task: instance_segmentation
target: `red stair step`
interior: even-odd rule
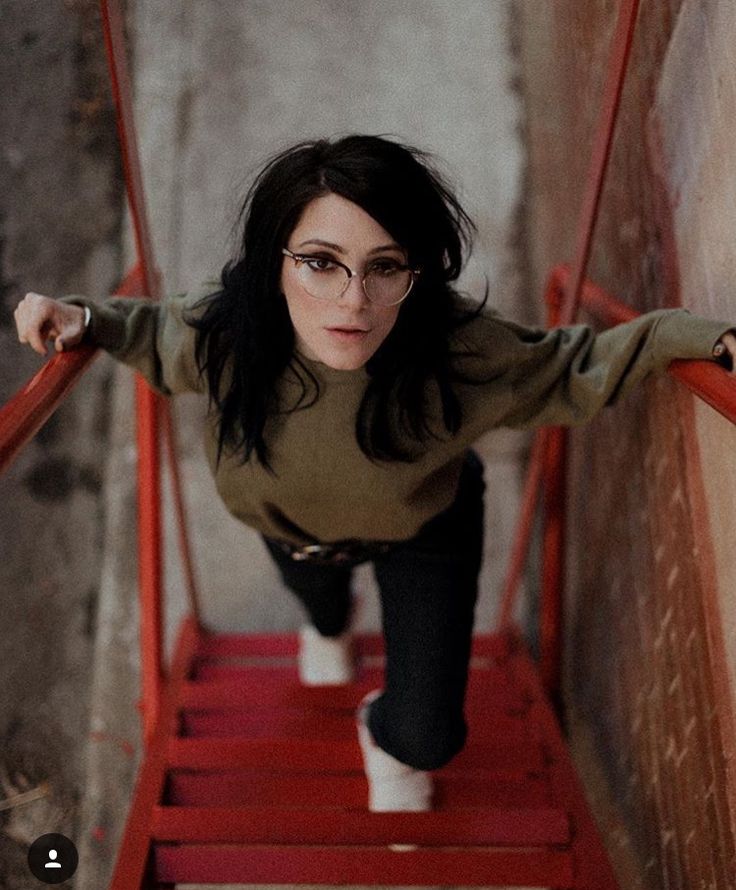
[[[156,842],[153,851],[156,880],[171,883],[217,883],[374,884],[378,874],[398,885],[457,886],[459,882],[468,886],[510,885],[570,887],[574,881],[572,857],[569,852],[552,848],[421,848],[403,851],[397,844],[378,847],[362,846],[285,846],[263,845],[244,847],[219,844],[174,845]]]
[[[190,674],[190,681],[198,682],[230,679],[255,681],[259,678],[268,678],[266,682],[299,682],[297,666],[294,660],[270,661],[259,660],[246,664],[239,661],[207,660],[197,661]],[[478,676],[476,681],[481,680],[493,685],[508,685],[508,680],[504,668],[489,661],[477,668]],[[365,663],[359,659],[357,669],[357,682],[373,682],[380,684],[383,679],[383,666]]]
[[[338,741],[315,739],[252,739],[236,737],[234,738],[198,739],[174,738],[169,741],[167,764],[171,768],[206,769],[248,768],[288,772],[300,771],[341,772],[362,770],[362,759],[357,741]],[[498,742],[484,745],[470,743],[453,760],[457,768],[478,767],[516,771],[521,774],[543,771],[544,767],[542,752],[537,746],[519,747]]]
[[[382,673],[376,672],[374,680],[366,680],[366,674],[361,675],[360,682],[346,686],[303,687],[295,676],[291,682],[271,672],[256,676],[252,674],[232,679],[183,683],[179,706],[187,709],[204,708],[230,710],[241,710],[262,706],[277,708],[298,706],[319,708],[327,711],[340,710],[355,710],[361,698],[382,683]],[[468,710],[483,709],[490,711],[503,711],[522,712],[528,708],[528,698],[521,692],[508,686],[482,683],[478,679],[467,686],[466,705]]]
[[[357,738],[354,711],[327,713],[318,711],[295,708],[272,709],[256,708],[249,711],[189,710],[180,714],[180,735],[187,738],[241,736],[252,738],[264,738],[268,737],[346,740]],[[501,713],[490,719],[476,719],[474,714],[469,715],[469,733],[473,741],[501,738],[509,744],[527,744],[533,737],[527,722],[516,716]]]
[[[165,803],[175,806],[310,806],[323,808],[331,802],[337,806],[366,808],[368,791],[366,776],[357,773],[340,775],[295,774],[283,776],[245,770],[195,772],[184,770],[173,770],[168,775]],[[547,776],[531,774],[522,776],[496,771],[464,771],[446,767],[434,775],[434,804],[437,809],[449,809],[497,807],[549,807],[554,799]]]
[[[362,809],[293,807],[211,807],[203,808],[157,807],[154,812],[153,837],[157,840],[187,842],[217,843],[324,845],[386,845],[398,843],[428,846],[532,846],[570,843],[570,828],[568,816],[558,809],[550,807],[488,808],[481,813],[470,811],[449,814],[435,811],[423,813],[372,813]]]
[[[200,638],[195,655],[195,659],[209,658],[264,657],[296,656],[298,649],[298,636],[294,632],[285,634],[238,634],[204,635]],[[502,660],[508,656],[509,648],[505,638],[497,635],[474,636],[472,647],[472,656]],[[355,637],[359,656],[376,656],[384,654],[384,647],[382,634],[362,634]]]

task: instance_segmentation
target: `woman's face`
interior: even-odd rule
[[[402,264],[407,262],[407,254],[384,229],[358,205],[333,192],[313,200],[306,206],[285,247],[293,253],[340,261],[356,272],[342,296],[334,301],[318,299],[306,292],[299,278],[296,261],[284,255],[281,277],[281,284],[295,332],[296,348],[307,358],[319,361],[337,370],[354,370],[364,365],[377,350],[391,330],[398,316],[400,304],[386,307],[370,302],[366,296],[361,281],[367,263],[385,259]],[[354,329],[348,334],[344,329]]]

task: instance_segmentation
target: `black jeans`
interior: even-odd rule
[[[467,732],[464,709],[472,633],[483,547],[484,499],[483,463],[472,450],[467,450],[455,499],[451,506],[424,524],[415,537],[397,544],[373,560],[380,595],[386,659],[384,693],[371,704],[367,723],[377,744],[395,758],[418,769],[429,770],[443,766],[463,748]],[[317,630],[326,635],[336,635],[346,628],[351,609],[350,566],[313,564],[294,561],[269,539],[263,538],[287,586],[299,597]]]

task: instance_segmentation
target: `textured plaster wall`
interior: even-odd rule
[[[720,318],[736,318],[736,252],[733,235],[736,218],[736,157],[733,151],[734,122],[736,118],[736,78],[733,67],[733,47],[736,36],[736,11],[728,2],[691,2],[684,2],[662,72],[652,116],[658,128],[662,147],[662,175],[671,200],[683,303],[702,314]],[[716,564],[715,596],[723,626],[731,688],[736,689],[736,550],[734,543],[736,500],[736,428],[702,404],[696,407],[697,436]],[[702,64],[693,67],[694,58],[702,59]]]
[[[651,379],[571,438],[569,552],[565,606],[565,698],[574,717],[573,750],[579,750],[584,730],[594,738],[594,760],[601,764],[620,819],[604,836],[626,888],[731,888],[734,874],[733,740],[733,429],[668,378]],[[731,3],[665,1],[641,5],[613,151],[588,276],[640,311],[680,304],[707,316],[736,320],[733,292],[733,163],[728,145],[736,106],[729,46],[733,46],[734,14]],[[618,3],[522,0],[517,3],[530,160],[527,228],[532,276],[540,287],[551,263],[572,259],[576,224]]]
[[[27,845],[50,829],[77,836],[88,731],[90,677],[99,588],[103,527],[102,495],[110,377],[109,368],[98,362],[0,481],[0,800],[41,788],[37,800],[0,811],[0,886],[9,890],[28,887]],[[108,290],[114,286],[119,272],[120,185],[95,0],[33,3],[1,0],[0,11],[0,405],[40,368],[44,360],[17,342],[12,312],[28,289],[48,294]]]

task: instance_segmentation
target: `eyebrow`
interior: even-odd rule
[[[297,247],[303,247],[308,244],[313,244],[323,246],[331,249],[343,255],[347,252],[343,248],[336,244],[319,239],[310,239],[300,243]],[[403,249],[397,243],[392,243],[390,244],[382,245],[375,248],[368,252],[369,256],[375,253],[387,250],[395,250],[403,253]]]

